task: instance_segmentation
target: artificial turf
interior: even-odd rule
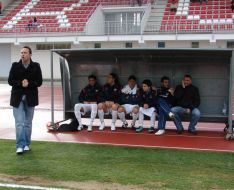
[[[125,185],[135,185],[143,187],[147,189],[204,189],[234,189],[234,154],[230,153],[198,152],[200,151],[185,151],[164,149],[136,148],[96,145],[89,145],[69,143],[35,142],[31,145],[32,150],[20,156],[15,154],[15,141],[9,140],[0,140],[0,147],[1,151],[0,158],[0,174],[23,176],[34,176],[52,180],[53,181],[95,181],[103,183],[117,183]]]

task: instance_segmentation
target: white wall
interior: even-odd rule
[[[12,0],[0,0],[2,3],[2,9],[3,9],[8,5],[14,1]]]
[[[168,48],[191,48],[192,41],[165,41],[165,47]],[[215,46],[208,41],[199,41],[199,48],[226,48],[226,41],[217,41],[215,44]],[[144,43],[140,43],[137,41],[133,41],[133,48],[157,48],[158,44],[159,41],[145,41]],[[102,48],[125,48],[125,43],[127,42],[100,42]],[[77,48],[94,48],[94,43],[96,42],[81,42]],[[131,42],[130,40],[129,42]]]
[[[227,47],[227,43],[228,42],[224,41],[217,40],[215,44],[216,48],[226,48]]]
[[[20,51],[23,46],[26,45],[30,46],[32,49],[32,60],[39,63],[41,67],[44,80],[45,79],[50,79],[51,73],[50,67],[51,65],[50,51],[46,50],[47,51],[40,51],[36,50],[36,45],[34,44],[22,44],[20,45],[12,45],[11,48],[11,62],[19,61],[20,59]],[[54,78],[56,79],[60,79],[61,77],[60,73],[59,56],[55,54],[54,55]]]
[[[0,78],[8,78],[9,73],[11,66],[11,48],[10,44],[0,44],[0,69],[1,67],[0,72]]]
[[[102,9],[101,5],[100,7],[99,5],[97,8],[90,18],[87,24],[86,25],[86,34],[89,35],[103,35],[104,33],[104,15]]]
[[[32,60],[40,63],[44,79],[50,79],[51,72],[50,67],[51,62],[50,51],[46,50],[47,51],[40,51],[36,50],[36,43],[20,43],[20,45],[8,44],[0,44],[0,64],[1,68],[0,74],[0,78],[7,78],[8,76],[11,65],[12,62],[19,61],[20,57],[20,51],[23,46],[27,45],[31,47],[33,52],[32,56]],[[191,48],[191,41],[165,41],[166,48]],[[208,41],[200,41],[199,48],[226,48],[226,40],[217,40],[216,43],[212,44]],[[101,42],[101,48],[125,48],[125,43],[127,42],[121,41],[111,41],[107,42]],[[133,48],[157,48],[158,41],[146,41],[143,43],[138,43],[138,41],[133,41]],[[59,56],[56,54],[54,54],[54,79],[61,79],[59,60]],[[73,49],[86,48],[94,48],[94,42],[83,42],[79,44],[73,45],[72,46]]]

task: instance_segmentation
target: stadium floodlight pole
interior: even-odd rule
[[[53,50],[50,50],[51,56],[51,124],[53,127],[54,123],[54,81],[53,77],[54,79],[53,72],[53,52],[54,54]]]

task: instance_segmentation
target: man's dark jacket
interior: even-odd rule
[[[157,101],[156,92],[155,90],[151,90],[148,92],[144,92],[142,88],[139,90],[140,94],[140,98],[139,105],[140,107],[144,107],[144,104],[148,104],[149,108],[157,106],[156,105],[156,99]]]
[[[98,84],[97,83],[93,86],[89,85],[89,84],[81,91],[79,96],[78,98],[80,103],[89,102],[95,102],[99,103],[103,101],[102,98],[102,87]]]
[[[113,101],[115,103],[120,103],[121,90],[121,86],[118,84],[111,85],[109,84],[105,84],[103,87],[103,100],[106,101]]]
[[[180,106],[184,108],[188,108],[192,110],[200,105],[200,97],[198,88],[193,85],[190,85],[184,88],[183,89],[182,85],[178,85],[175,90],[174,95],[176,102],[176,106]]]
[[[10,102],[10,105],[14,107],[19,107],[19,105],[21,101],[23,95],[26,95],[26,98],[28,106],[31,107],[37,106],[39,104],[38,97],[38,87],[42,85],[42,74],[41,69],[39,63],[33,62],[31,59],[30,63],[26,69],[24,66],[21,60],[18,62],[14,62],[12,65],[9,75],[8,82],[10,86],[12,86]],[[26,88],[22,86],[22,80],[27,79],[29,83],[27,88],[26,86]]]

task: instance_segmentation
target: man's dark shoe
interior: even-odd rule
[[[126,129],[128,127],[128,123],[126,122],[122,124],[122,128]]]
[[[188,131],[190,134],[197,135],[197,131],[188,129]]]
[[[177,130],[178,135],[179,134],[182,134],[184,132],[184,128],[183,128],[179,130]]]
[[[152,125],[148,130],[149,133],[153,133],[155,129],[154,128]]]
[[[135,123],[131,123],[131,128],[132,130],[136,130]]]

